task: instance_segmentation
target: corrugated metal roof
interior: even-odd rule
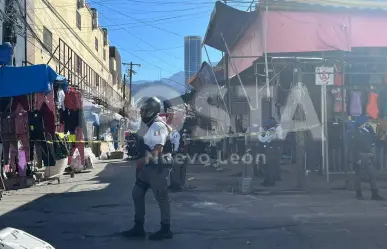
[[[379,10],[387,11],[387,1],[383,0],[326,0],[267,0],[268,5],[283,6],[283,5],[288,6],[296,7],[297,5],[323,7],[328,7],[341,8],[363,10]]]

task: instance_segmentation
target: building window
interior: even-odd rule
[[[82,24],[81,19],[81,15],[77,10],[76,13],[76,24],[79,29],[80,31],[81,29]]]
[[[52,33],[45,27],[43,27],[43,43],[45,44],[46,48],[49,52],[52,52]]]
[[[95,49],[98,53],[98,40],[99,39],[95,38]]]
[[[106,49],[103,49],[103,58],[105,62],[106,60]]]

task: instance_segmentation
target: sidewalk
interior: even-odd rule
[[[301,193],[309,193],[328,192],[338,190],[346,190],[346,178],[345,174],[329,174],[329,183],[326,175],[319,175],[318,172],[309,172],[306,176],[306,189],[299,189],[297,182],[297,174],[295,170],[295,165],[281,165],[281,174],[282,180],[276,182],[276,187],[264,187],[260,185],[263,180],[262,177],[254,178],[252,171],[251,166],[247,166],[248,177],[253,179],[252,180],[251,194],[265,194],[270,195],[282,193],[284,194],[296,192]],[[203,191],[218,191],[239,193],[239,181],[245,171],[245,165],[220,165],[225,170],[221,171],[217,171],[213,168],[208,168],[203,165],[194,164],[188,166],[187,174],[187,178],[194,177],[194,181],[192,181],[197,188]],[[380,190],[387,190],[387,172],[377,172],[377,183]],[[350,172],[347,177],[349,184],[349,190],[353,189],[353,182],[354,174]],[[367,191],[369,188],[369,184],[365,182],[362,187]]]

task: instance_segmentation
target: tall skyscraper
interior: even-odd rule
[[[197,72],[198,72],[201,66],[202,60],[201,40],[201,36],[186,36],[184,39],[184,62],[185,80],[186,90],[187,88],[187,83],[190,78]]]

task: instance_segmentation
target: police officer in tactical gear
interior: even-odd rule
[[[136,172],[136,182],[132,192],[132,196],[134,201],[135,211],[135,224],[132,229],[124,233],[125,236],[132,238],[144,238],[146,235],[144,230],[145,208],[145,196],[148,189],[151,188],[159,205],[161,213],[161,229],[158,231],[149,235],[148,239],[155,240],[171,239],[173,235],[170,229],[170,206],[167,182],[168,168],[172,163],[171,151],[172,147],[169,139],[169,135],[172,130],[162,119],[159,115],[161,108],[160,100],[155,97],[150,97],[142,106],[140,112],[141,114],[142,124],[138,133],[140,141],[140,157],[138,161]]]

